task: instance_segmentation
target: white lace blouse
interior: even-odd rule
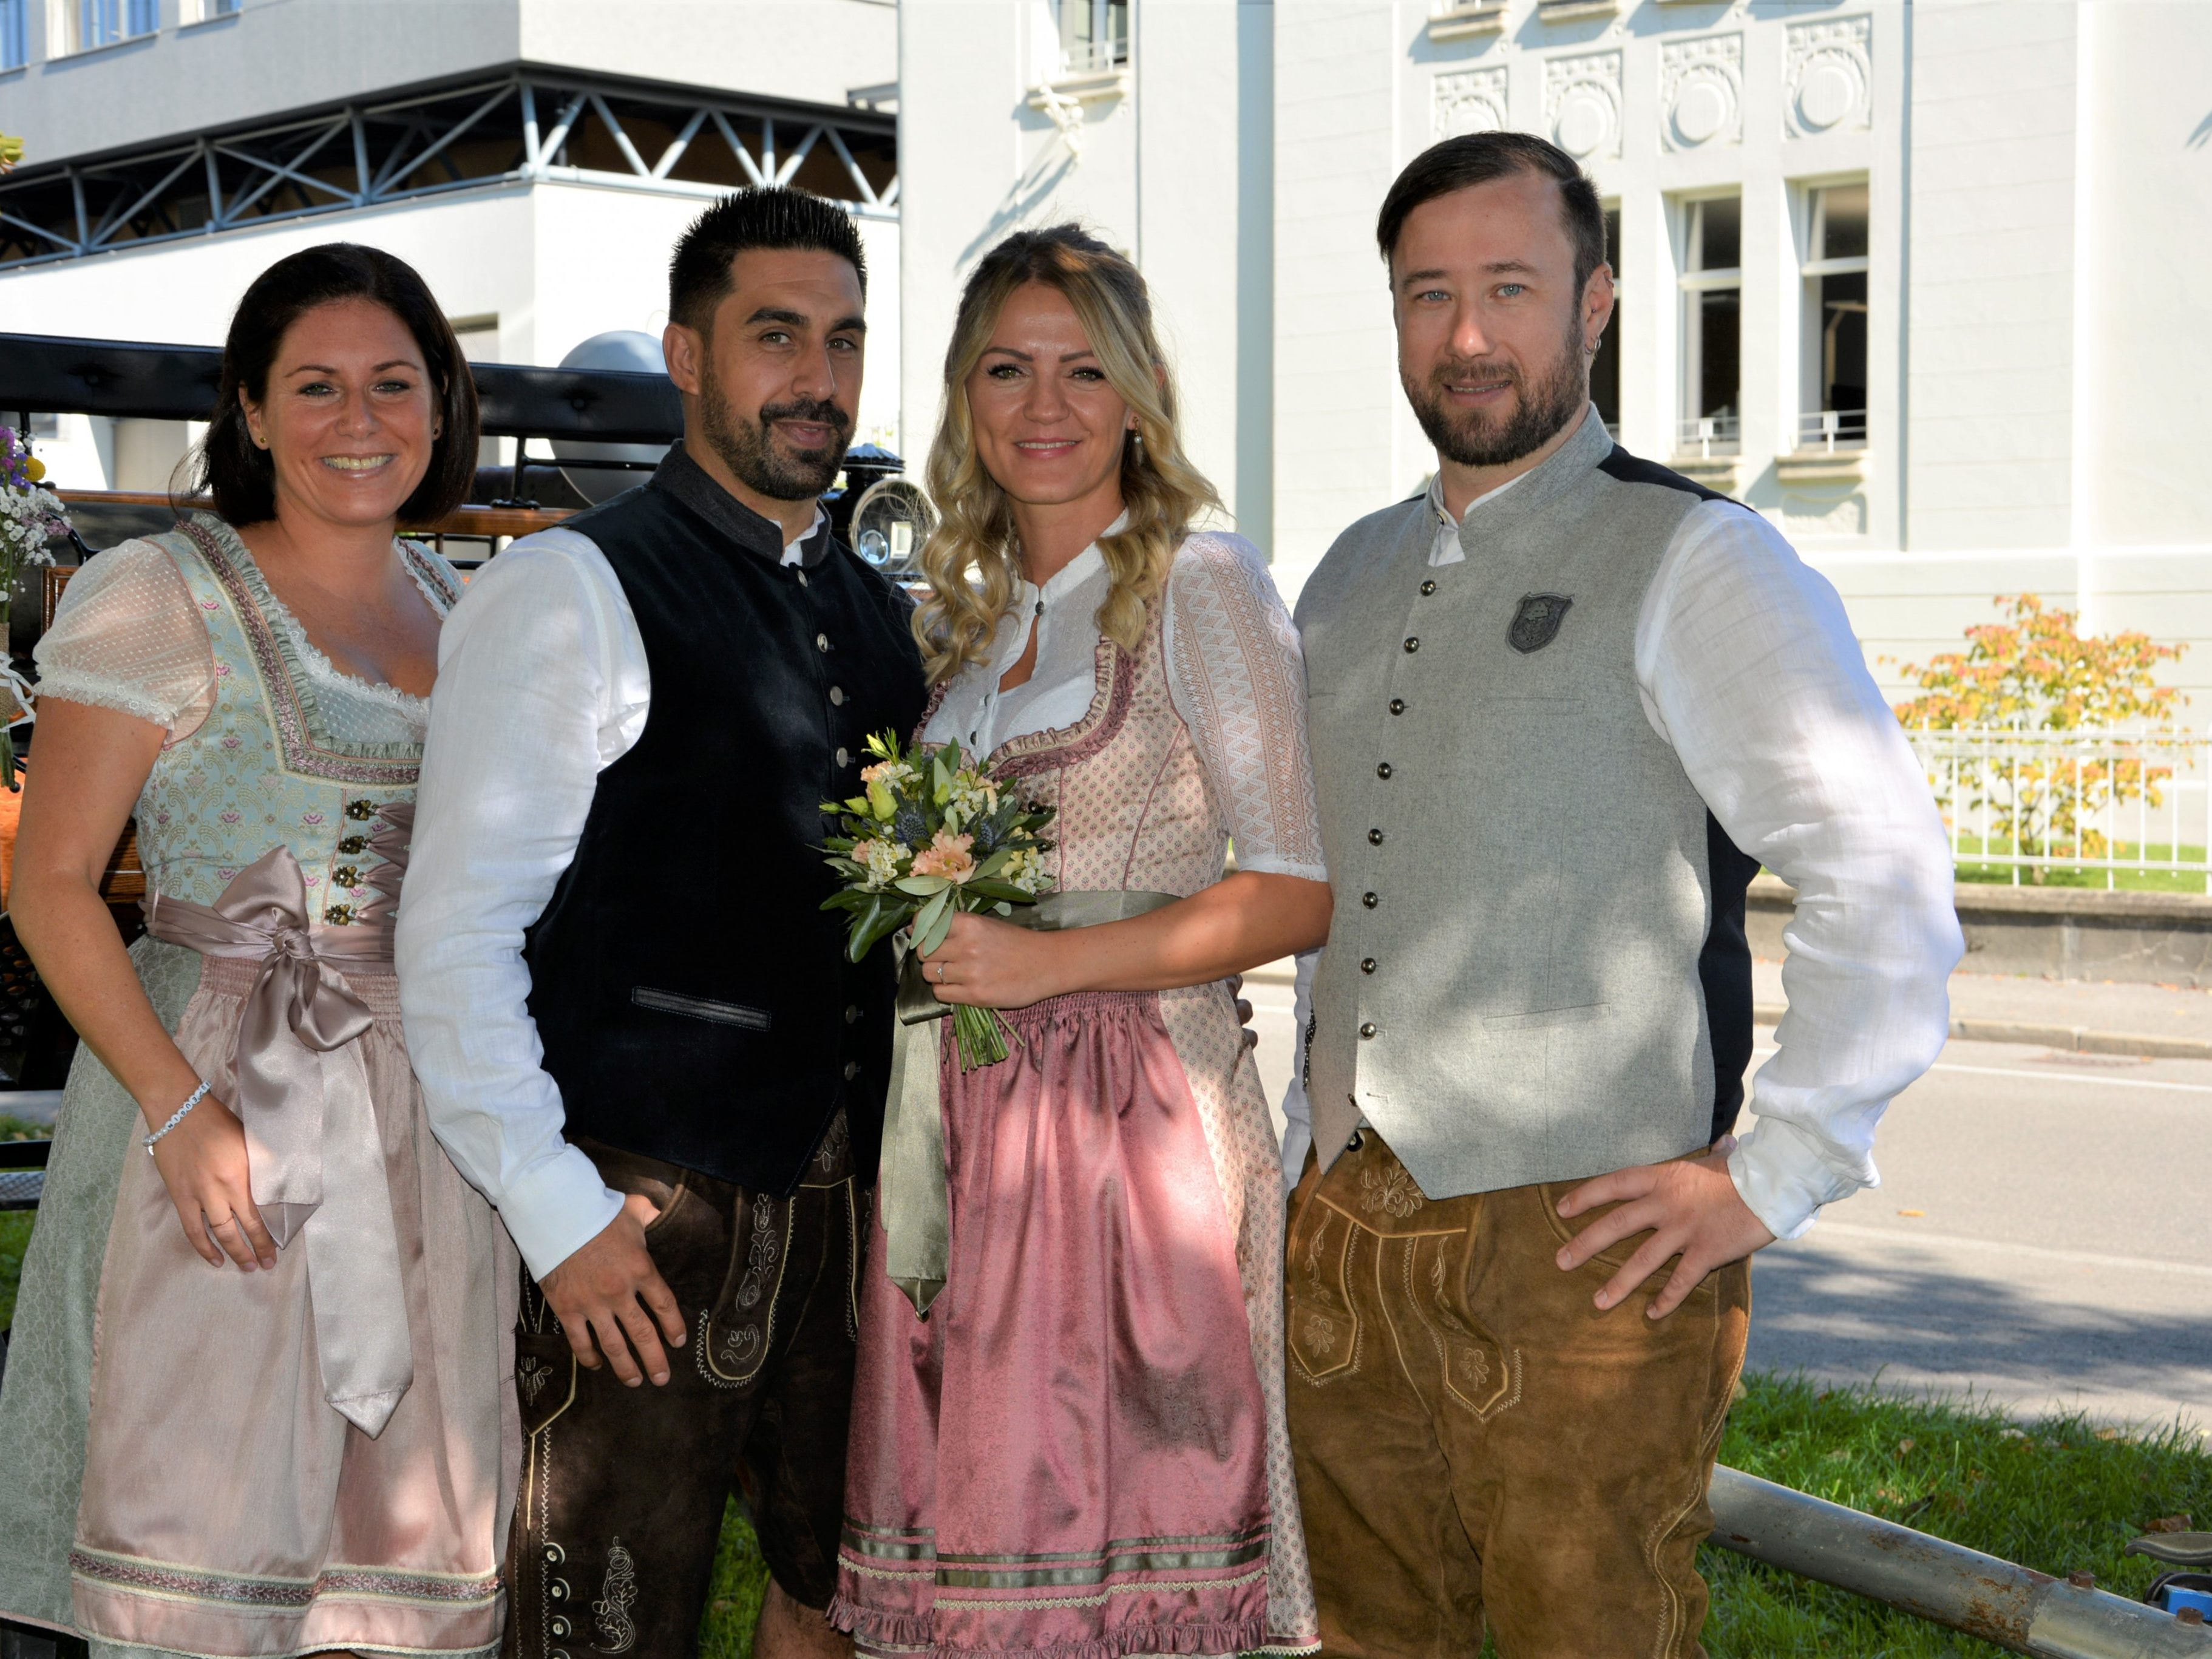
[[[1237,536],[1205,532],[1191,536],[1179,550],[1166,586],[1163,640],[1170,700],[1191,734],[1233,842],[1239,870],[1326,881],[1304,716],[1305,687],[1299,639],[1256,547]],[[1084,715],[1096,691],[1097,613],[1110,590],[1104,558],[1096,543],[1040,587],[1024,582],[1015,606],[1001,622],[985,660],[972,664],[953,680],[923,734],[930,743],[957,739],[971,752],[986,756],[1012,738],[1072,726]],[[1033,625],[1038,647],[1033,673],[1022,685],[1002,692],[999,683],[1026,648]]]
[[[165,749],[191,735],[215,703],[216,666],[211,643],[186,581],[167,550],[150,541],[133,540],[100,553],[69,581],[50,627],[35,647],[39,696],[120,710],[166,728]],[[305,672],[315,683],[318,708],[334,739],[345,743],[421,742],[427,726],[428,700],[343,672],[310,641],[300,621],[271,593],[268,607],[270,623],[287,635]],[[417,578],[417,586],[441,616],[444,599]]]

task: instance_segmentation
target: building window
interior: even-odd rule
[[[1740,196],[1693,199],[1681,204],[1682,252],[1680,265],[1682,362],[1680,416],[1677,436],[1678,453],[1704,456],[1737,454],[1741,447],[1740,369],[1741,268],[1741,216]]]
[[[180,21],[186,23],[211,21],[221,18],[238,15],[242,0],[180,0]]]
[[[1868,185],[1862,182],[1813,188],[1807,195],[1807,258],[1803,264],[1802,386],[1804,391],[1797,441],[1802,449],[1863,448],[1867,440],[1869,204]]]
[[[1060,72],[1068,75],[1109,72],[1127,64],[1129,49],[1129,0],[1055,0],[1060,47]]]
[[[0,71],[22,66],[27,61],[26,0],[0,0]]]
[[[1605,207],[1606,258],[1614,274],[1615,308],[1600,339],[1599,349],[1590,362],[1589,392],[1608,432],[1618,440],[1620,430],[1620,334],[1623,325],[1620,271],[1621,213],[1618,204]]]
[[[88,51],[154,33],[158,26],[158,0],[53,0],[52,36],[60,42],[58,55]]]

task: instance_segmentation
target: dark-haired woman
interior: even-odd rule
[[[394,536],[398,520],[440,515],[465,497],[479,438],[473,385],[441,313],[414,270],[379,251],[341,243],[298,252],[265,271],[242,299],[226,346],[222,392],[198,464],[217,511],[102,554],[76,577],[39,651],[42,718],[15,866],[14,913],[27,949],[84,1040],[62,1109],[45,1201],[27,1260],[0,1415],[0,1613],[83,1632],[94,1650],[270,1656],[352,1650],[479,1655],[497,1644],[503,1608],[496,1565],[518,1447],[508,1384],[514,1257],[489,1206],[455,1172],[428,1132],[404,1045],[389,942],[441,618],[459,590],[450,567]],[[148,936],[125,951],[97,890],[107,854],[134,813],[148,881]]]

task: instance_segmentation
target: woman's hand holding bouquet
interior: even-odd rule
[[[940,948],[956,915],[965,913],[1010,916],[1016,904],[1033,903],[1049,885],[1040,856],[1050,845],[1039,836],[1054,814],[1016,797],[952,742],[933,750],[903,749],[895,733],[870,737],[866,750],[876,760],[861,772],[865,793],[823,808],[838,817],[842,833],[826,841],[827,862],[844,884],[822,907],[849,912],[848,956],[855,962],[901,926],[912,926],[912,949],[926,957]],[[952,1011],[961,1066],[966,1071],[1006,1059],[1011,1029],[995,1010],[962,1004]]]

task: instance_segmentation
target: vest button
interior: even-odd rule
[[[799,586],[805,588],[810,586],[809,580],[804,569],[793,568]]]
[[[1423,580],[1419,590],[1422,596],[1432,596],[1436,591],[1437,584],[1433,579]]]
[[[826,653],[830,648],[826,635],[818,633],[817,636],[816,642],[818,651]]]
[[[833,706],[842,706],[845,700],[845,695],[841,687],[833,685],[830,690],[829,697]]]
[[[1371,909],[1376,907],[1379,902],[1377,894],[1372,891],[1368,891],[1362,896],[1362,902],[1364,907]]]
[[[836,764],[840,769],[848,767],[851,759],[848,750],[841,746],[836,752],[835,757]]]
[[[1393,776],[1393,769],[1389,763],[1379,763],[1376,769],[1377,778],[1387,781]]]
[[[843,1067],[843,1075],[847,1081],[850,1081],[857,1078],[860,1068],[858,1061],[848,1061]]]
[[[1389,706],[1389,713],[1395,716],[1402,714],[1407,706],[1403,699],[1393,698]]]
[[[1372,1039],[1377,1033],[1377,1027],[1373,1022],[1362,1023],[1359,1030],[1362,1039]]]
[[[1416,653],[1419,647],[1419,641],[1417,636],[1409,636],[1403,641],[1403,648],[1408,653]]]
[[[1371,845],[1381,845],[1384,839],[1383,832],[1378,828],[1372,828],[1368,833],[1367,838]]]
[[[1371,975],[1376,970],[1377,963],[1375,958],[1368,957],[1363,959],[1360,964],[1360,969],[1363,974]]]
[[[848,1006],[844,1012],[844,1021],[849,1025],[856,1024],[860,1017],[861,1010],[858,1006]]]

